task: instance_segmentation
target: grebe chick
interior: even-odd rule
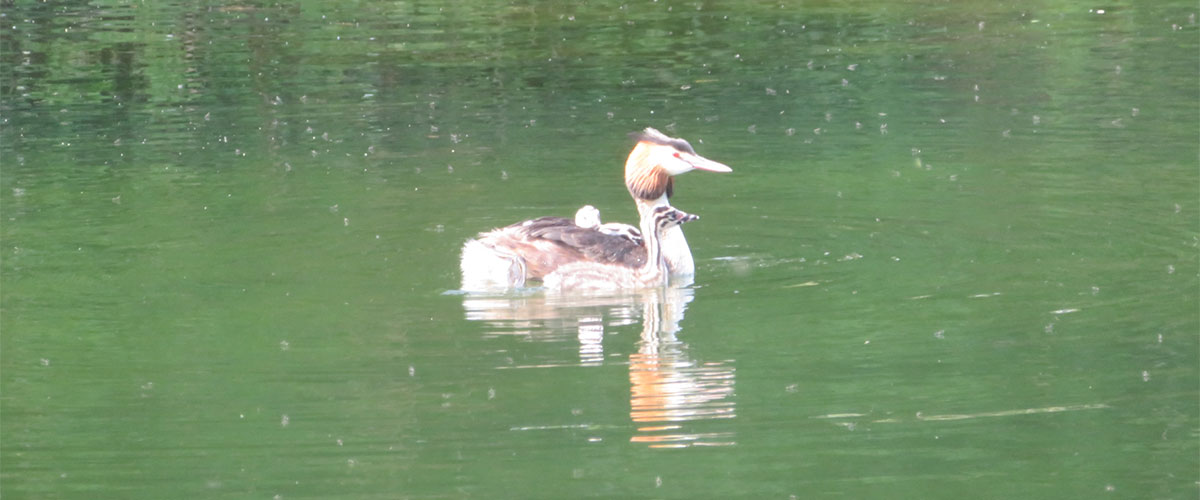
[[[626,290],[666,285],[669,271],[666,266],[666,261],[661,251],[660,239],[665,232],[684,223],[697,220],[698,216],[686,213],[669,206],[660,206],[647,213],[641,220],[641,228],[644,239],[642,246],[645,250],[647,258],[637,266],[580,261],[562,265],[544,278],[544,285],[547,289],[557,291],[611,291]]]
[[[590,205],[585,205],[576,212],[575,219],[575,224],[582,228],[593,228],[607,235],[618,236],[629,240],[638,245],[642,245],[642,237],[639,229],[630,225],[619,223],[601,223],[600,214],[599,210]]]
[[[584,228],[598,228],[601,224],[599,210],[591,205],[585,205],[576,212],[574,221],[577,226]]]

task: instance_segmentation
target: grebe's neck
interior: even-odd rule
[[[662,255],[660,240],[661,236],[656,215],[653,210],[649,210],[640,216],[640,226],[643,236],[643,243],[647,252],[646,260],[636,272],[646,281],[656,281],[665,280],[666,274],[666,265]]]
[[[649,199],[635,198],[634,200],[638,210],[639,218],[643,218],[648,215],[652,215],[654,209],[661,206],[669,206],[670,204],[666,195],[665,194],[653,199]]]
[[[694,274],[695,265],[688,243],[681,226],[676,225],[663,229],[660,235],[656,233],[657,245],[660,254],[670,275],[676,277],[686,277]],[[656,199],[646,200],[635,198],[635,203],[638,209],[640,219],[653,216],[654,208],[670,205],[665,194]],[[643,228],[643,236],[654,232],[648,232]]]

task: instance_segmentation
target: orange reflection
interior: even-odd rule
[[[637,423],[672,423],[668,425],[640,426],[630,440],[639,443],[651,443],[651,447],[681,447],[705,445],[732,445],[733,432],[705,433],[685,433],[680,422],[735,418],[736,414],[732,397],[734,390],[734,369],[731,362],[696,363],[687,355],[686,345],[676,339],[686,302],[674,298],[668,290],[662,301],[648,300],[643,303],[643,329],[637,352],[630,355],[629,374],[631,386],[630,405],[630,419]]]
[[[693,289],[666,287],[626,295],[602,297],[543,294],[496,296],[464,296],[467,319],[488,323],[490,335],[523,335],[535,340],[563,341],[573,336],[578,343],[578,360],[550,359],[541,362],[507,366],[502,368],[537,368],[572,366],[601,366],[612,361],[605,353],[606,330],[636,323],[640,312],[642,328],[636,351],[627,357],[630,385],[630,419],[636,426],[630,442],[643,443],[652,448],[680,448],[704,446],[727,446],[736,444],[733,432],[703,432],[694,428],[710,428],[712,421],[736,418],[734,395],[735,370],[733,361],[698,362],[689,356],[687,344],[676,339],[685,310],[693,298]]]

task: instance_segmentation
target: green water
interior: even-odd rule
[[[5,3],[0,15],[0,489],[6,498],[1196,498],[1200,485],[1200,33],[1195,2],[1041,2],[1022,7],[983,2],[691,2],[365,3]],[[567,215],[589,202],[608,220],[633,222],[635,211],[619,179],[630,133],[650,125],[686,139],[703,155],[734,167],[733,174],[690,173],[677,180],[674,204],[703,218],[685,227],[698,266],[694,286],[612,299],[563,300],[536,291],[490,298],[458,295],[458,247],[476,232],[539,215]]]

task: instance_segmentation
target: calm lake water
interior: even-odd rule
[[[1023,7],[992,2],[661,2],[424,3],[18,2],[0,10],[0,279],[0,488],[6,498],[1196,498],[1200,489],[1200,40],[1195,2],[1041,2]],[[569,215],[586,202],[599,207],[605,220],[634,222],[635,210],[620,180],[630,132],[649,126],[689,139],[701,154],[734,167],[731,174],[690,173],[677,180],[674,204],[703,218],[685,227],[698,265],[695,285],[612,298],[562,299],[531,290],[496,297],[457,294],[459,246],[477,232],[540,215]]]

